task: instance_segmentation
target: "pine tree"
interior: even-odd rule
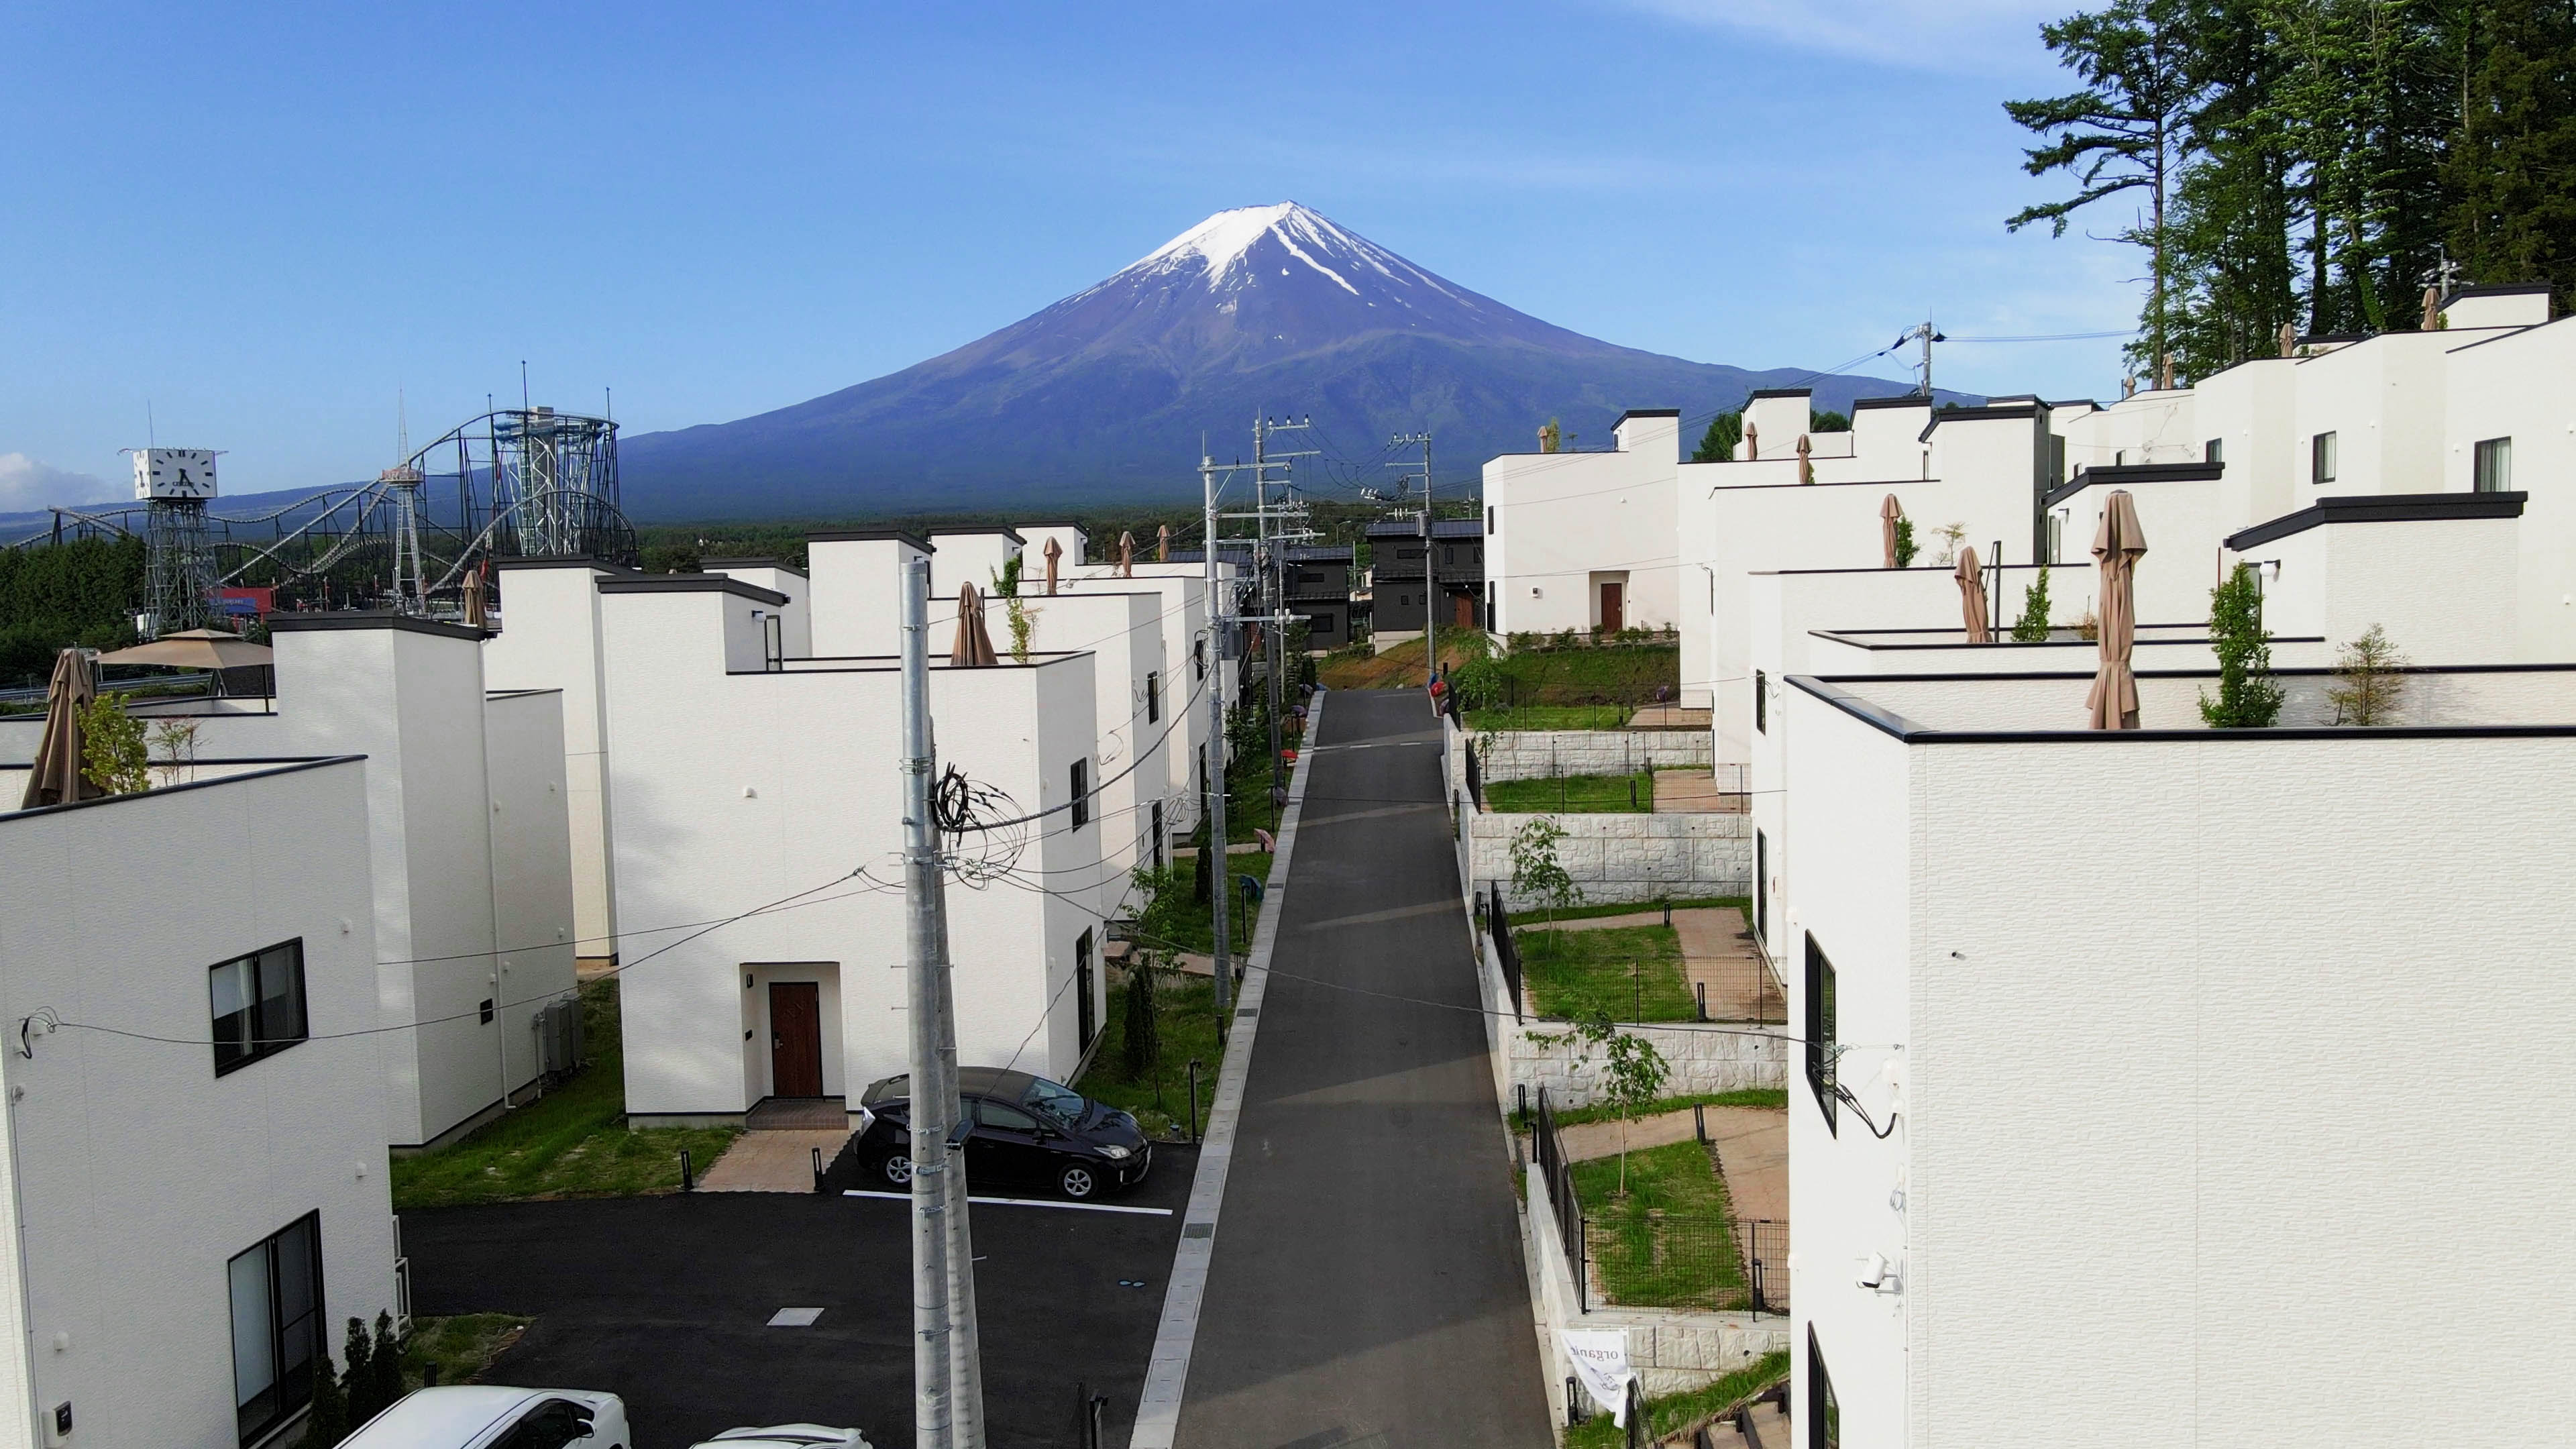
[[[365,1323],[356,1316],[348,1319],[344,1350],[346,1401],[346,1412],[350,1426],[362,1425],[388,1405],[377,1393],[371,1369],[373,1356],[370,1338]]]
[[[2449,231],[2450,252],[2474,283],[2547,282],[2560,312],[2576,306],[2576,11],[2564,0],[2493,0],[2475,7],[2479,29],[2462,40],[2461,131],[2447,158],[2446,175],[2457,198]]]
[[[403,1396],[401,1339],[388,1312],[380,1311],[375,1326],[375,1341],[368,1366],[371,1390],[380,1406],[389,1406]]]
[[[1742,437],[1742,415],[1740,411],[1721,412],[1713,417],[1701,441],[1693,453],[1691,461],[1699,463],[1733,461],[1734,452]]]
[[[349,1420],[349,1405],[340,1379],[327,1350],[317,1355],[310,1406],[301,1449],[334,1449],[355,1426]]]

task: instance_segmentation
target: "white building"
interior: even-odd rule
[[[1616,421],[1609,451],[1508,454],[1487,461],[1481,478],[1487,518],[1484,556],[1491,633],[1586,633],[1600,625],[1669,627],[1678,619],[1675,500],[1679,415],[1674,409],[1629,410]]]
[[[380,1005],[387,1034],[384,1140],[400,1150],[452,1140],[531,1090],[542,1069],[536,1024],[545,1006],[574,989],[574,914],[562,695],[552,690],[487,690],[482,630],[388,613],[355,611],[272,616],[276,698],[138,702],[137,714],[193,727],[200,758],[271,759],[343,754],[364,756]],[[27,762],[41,737],[41,715],[0,721],[0,759]],[[210,859],[199,868],[219,878],[223,863]]]
[[[769,660],[756,613],[777,607],[778,594],[720,576],[648,575],[597,580],[617,903],[625,950],[621,983],[629,1119],[641,1125],[738,1120],[767,1098],[842,1098],[905,1065],[899,740],[900,671],[893,656]],[[978,880],[948,888],[961,1061],[1071,1077],[1097,1035],[1106,1007],[1098,894],[1105,850],[1132,849],[1132,826],[1095,818],[1098,654],[1034,652],[1030,664],[954,670],[944,663],[949,641],[934,631],[931,699],[940,761],[994,792],[985,810],[1045,816],[1021,828],[959,838],[959,855],[985,863]],[[879,544],[889,556],[918,546],[896,538],[820,543],[811,551],[817,647],[830,648],[856,599],[838,595],[831,548]],[[1084,603],[1133,623],[1134,604]],[[682,924],[739,917],[711,932]]]
[[[499,559],[500,628],[483,647],[486,684],[493,689],[547,689],[559,694],[564,721],[565,791],[577,955],[614,961],[618,952],[606,795],[606,745],[600,686],[600,660],[594,586],[596,578],[621,576],[629,571],[585,558]]]
[[[2429,1411],[2452,1442],[2525,1445],[2563,1437],[2557,1369],[2576,1334],[2576,1274],[2548,1242],[2575,1155],[2554,1127],[2576,1109],[2576,1089],[2511,1046],[2576,1009],[2559,945],[2576,921],[2558,877],[2576,852],[2576,822],[2558,803],[2576,781],[2576,665],[2419,671],[2408,678],[2399,727],[2332,728],[2320,673],[2288,674],[2283,729],[2203,730],[2195,705],[2209,675],[2143,675],[2141,731],[2083,730],[2088,676],[1790,679],[1770,725],[1785,729],[1786,820],[1771,847],[1783,887],[1766,923],[1811,1065],[1790,1092],[1796,1420],[1832,1419],[1845,1447],[2411,1443]]]
[[[275,1441],[308,1402],[314,1354],[337,1347],[345,1321],[399,1309],[385,1148],[386,1060],[405,1054],[380,1000],[369,767],[346,757],[295,761],[203,759],[164,789],[0,816],[0,878],[10,882],[11,909],[0,913],[0,1016],[7,1022],[7,1111],[0,1119],[0,1445],[152,1449],[224,1449]],[[25,766],[0,767],[0,790],[20,799]]]

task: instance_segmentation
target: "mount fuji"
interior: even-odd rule
[[[1811,384],[1819,409],[1909,390],[1899,381],[1705,364],[1613,345],[1542,321],[1442,278],[1298,203],[1220,211],[1110,278],[972,343],[893,374],[742,420],[632,437],[621,442],[622,494],[637,518],[822,517],[973,511],[994,507],[1196,498],[1201,436],[1225,459],[1238,455],[1255,415],[1311,417],[1318,427],[1289,446],[1375,450],[1390,433],[1430,430],[1442,482],[1471,476],[1488,456],[1535,449],[1536,429],[1553,417],[1583,445],[1605,445],[1622,410],[1678,406],[1686,415],[1737,406],[1755,388]]]

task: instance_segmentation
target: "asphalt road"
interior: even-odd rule
[[[1338,692],[1329,698],[1304,804],[1182,1411],[1178,1441],[1186,1449],[1337,1449],[1341,1446],[1553,1446],[1519,1238],[1507,1143],[1498,1121],[1482,1021],[1473,1009],[1479,1002],[1439,775],[1438,730],[1420,693]]]
[[[733,1426],[802,1421],[859,1426],[879,1449],[912,1443],[909,1246],[903,1201],[745,1192],[407,1211],[402,1226],[420,1314],[502,1311],[535,1315],[535,1325],[486,1375],[491,1382],[610,1390],[625,1398],[638,1449],[678,1449]],[[1029,1206],[977,1205],[973,1210],[990,1443],[998,1449],[1076,1445],[1077,1384],[1109,1398],[1107,1444],[1124,1444],[1140,1392],[1180,1225],[1179,1218]],[[1177,1208],[1186,1201],[1195,1150],[1158,1145],[1153,1177],[1117,1204]],[[768,1318],[783,1306],[824,1309],[812,1328],[768,1328]]]

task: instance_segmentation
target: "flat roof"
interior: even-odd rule
[[[2099,465],[2079,468],[2071,479],[2047,491],[2042,506],[2052,506],[2086,488],[2094,486],[2116,487],[2159,482],[2215,481],[2223,475],[2224,462],[2189,461],[2185,462]]]
[[[895,541],[905,543],[922,552],[929,553],[936,550],[924,535],[901,529],[861,529],[814,532],[806,535],[807,543],[855,541]]]
[[[1681,411],[1677,408],[1660,408],[1658,409],[1631,409],[1624,411],[1614,422],[1614,428],[1633,418],[1678,418]]]
[[[703,558],[700,567],[710,569],[735,568],[767,568],[805,578],[806,572],[776,557],[742,557],[738,558]]]
[[[1932,401],[1916,393],[1891,396],[1854,399],[1850,405],[1851,412],[1888,408],[1909,407],[1930,408]]]
[[[272,633],[374,629],[385,629],[472,641],[488,638],[491,630],[405,614],[390,610],[342,610],[338,611],[292,611],[270,614],[267,624]]]
[[[183,792],[211,788],[333,765],[363,763],[367,758],[363,753],[313,757],[280,757],[200,758],[191,763],[199,769],[238,765],[264,766],[239,773],[166,785],[156,785],[143,791],[110,795],[46,806],[0,811],[0,819],[20,819],[152,799]],[[33,763],[0,765],[0,771],[18,772],[33,771]]]
[[[2229,550],[2241,551],[2323,525],[2371,522],[2397,522],[2520,517],[2528,494],[2516,491],[2378,495],[2350,495],[2321,498],[2309,507],[2248,528],[2227,537],[2223,542]]]
[[[788,595],[723,575],[695,574],[674,574],[598,580],[597,588],[603,594],[686,593],[722,593],[781,607],[791,601]]]
[[[1750,391],[1747,396],[1747,402],[1766,399],[1781,399],[1797,397],[1811,397],[1813,390],[1810,386],[1789,388],[1761,389]]]
[[[1025,539],[1012,528],[1004,526],[976,527],[965,526],[932,528],[927,532],[932,539],[943,536],[998,536],[1006,538],[1015,545],[1025,545]]]

